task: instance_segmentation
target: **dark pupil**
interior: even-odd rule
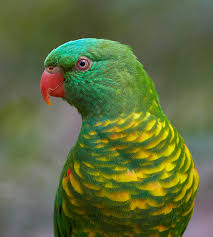
[[[85,61],[83,60],[80,61],[80,66],[83,67],[86,65]]]

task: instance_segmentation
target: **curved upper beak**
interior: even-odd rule
[[[64,73],[63,69],[59,66],[53,67],[52,66],[45,68],[45,69],[42,75],[40,83],[40,88],[42,96],[47,104],[51,106],[51,102],[49,96],[62,97],[66,96],[65,95],[64,88]]]

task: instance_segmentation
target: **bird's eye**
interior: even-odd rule
[[[88,70],[91,64],[91,62],[88,58],[84,57],[80,57],[77,62],[76,66],[78,70],[84,71]]]

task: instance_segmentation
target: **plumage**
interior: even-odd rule
[[[74,105],[82,116],[82,126],[77,142],[70,152],[62,172],[56,196],[54,216],[55,237],[85,236],[92,237],[124,236],[129,237],[177,237],[182,236],[192,215],[199,179],[192,157],[183,139],[169,121],[161,109],[157,93],[151,80],[129,47],[113,41],[94,39],[82,39],[75,41],[71,41],[53,50],[47,57],[44,65],[51,74],[50,67],[59,67],[63,69],[64,82],[62,86],[64,91],[61,95],[69,104]],[[87,71],[75,66],[82,56],[89,60],[89,65]],[[41,87],[45,88],[46,75],[42,77]],[[42,94],[44,98],[49,95]]]

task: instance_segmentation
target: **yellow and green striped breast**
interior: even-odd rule
[[[193,211],[195,197],[198,186],[198,175],[193,162],[191,155],[182,138],[172,126],[167,119],[158,119],[148,112],[146,113],[133,113],[126,117],[122,117],[112,120],[102,120],[92,124],[83,124],[79,139],[76,145],[70,154],[63,175],[62,182],[60,187],[63,199],[63,210],[66,216],[75,222],[72,236],[93,236],[142,236],[146,237],[181,236],[185,229]]]

